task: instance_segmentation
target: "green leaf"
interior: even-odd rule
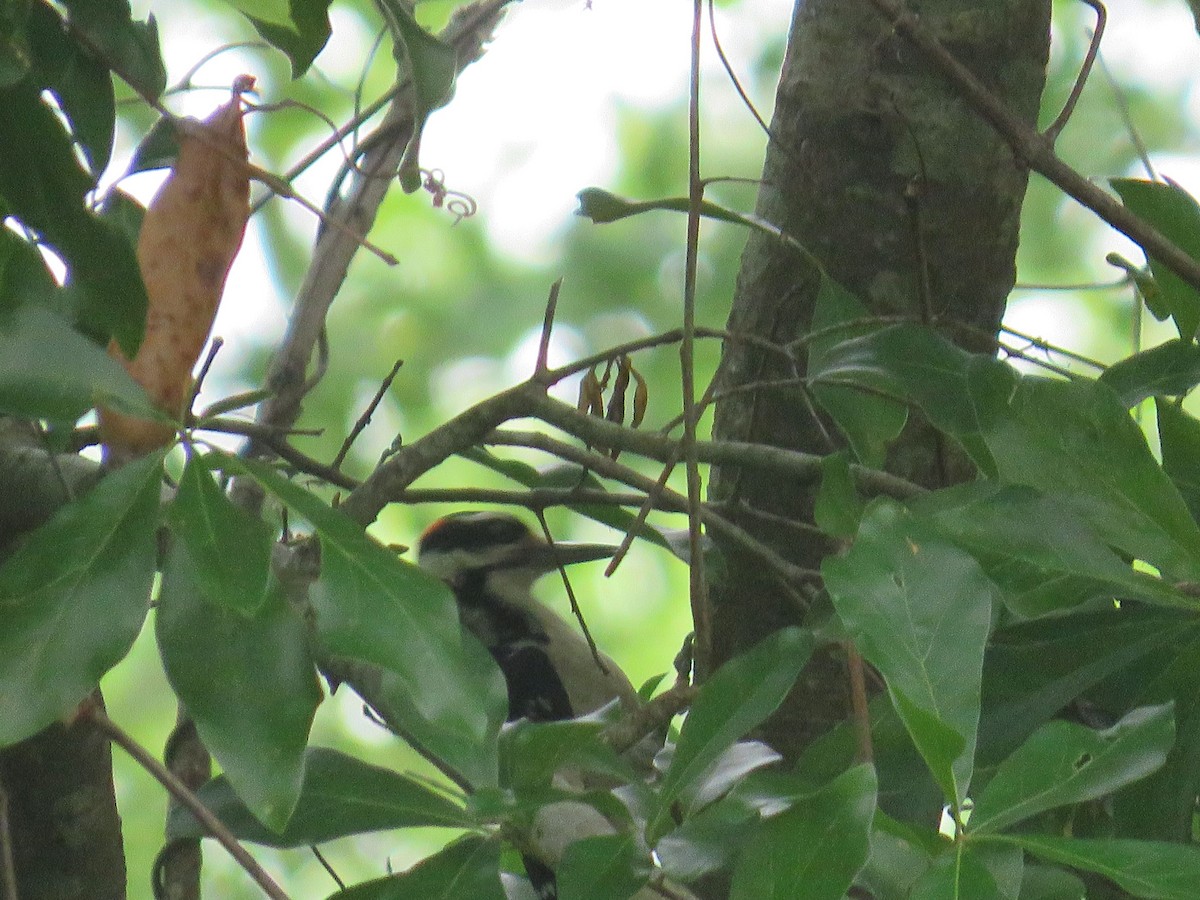
[[[60,317],[40,306],[26,305],[9,314],[0,312],[0,411],[26,418],[73,422],[89,409],[98,404],[113,406],[153,418],[162,417],[151,405],[143,390],[120,364],[103,350],[73,329]]]
[[[1060,868],[1026,864],[1018,900],[1086,900],[1085,886],[1077,877]]]
[[[1174,339],[1151,349],[1137,353],[1109,367],[1101,376],[1099,380],[1111,387],[1125,406],[1132,407],[1151,396],[1160,395],[1180,396],[1189,393],[1200,381],[1200,347],[1192,341]]]
[[[1099,873],[1136,897],[1157,900],[1194,900],[1200,879],[1200,849],[1181,844],[1117,839],[1078,839],[1036,834],[988,836],[980,840],[1011,842],[1044,861]]]
[[[750,650],[722,666],[703,687],[692,706],[681,730],[674,755],[657,799],[658,808],[647,831],[653,836],[662,836],[670,816],[672,803],[685,792],[703,782],[712,767],[735,741],[767,718],[782,702],[811,653],[814,642],[810,633],[794,628],[786,628],[773,633]]]
[[[159,43],[156,23],[152,15],[145,22],[133,21],[128,0],[63,0],[68,10],[70,26],[86,39],[90,47],[96,48],[104,62],[143,97],[155,101],[159,99],[166,86],[166,72]]]
[[[666,874],[684,881],[692,881],[706,874],[729,866],[743,845],[748,841],[759,818],[759,813],[751,804],[734,792],[719,799],[686,818],[680,826],[662,837],[655,846],[655,852]]]
[[[69,712],[129,650],[147,614],[154,569],[162,454],[152,454],[109,474],[85,496],[61,508],[47,523],[28,535],[0,568],[0,713],[0,747],[21,740]]]
[[[584,838],[569,844],[556,871],[558,897],[562,900],[628,900],[646,883],[652,865],[644,851],[639,848],[636,837],[628,832]]]
[[[972,833],[999,831],[1049,809],[1102,797],[1161,768],[1176,737],[1172,703],[1159,706],[1134,709],[1108,730],[1096,731],[1069,721],[1053,721],[1041,727],[1018,750],[1004,761],[977,801],[969,823]]]
[[[937,535],[928,526],[887,498],[873,501],[864,515],[857,539],[844,557],[826,559],[822,569],[834,606],[862,652],[884,677],[896,708],[948,800],[958,805],[964,800],[971,775],[979,713],[981,672],[993,605],[999,594],[972,557]]]
[[[1129,179],[1112,179],[1110,183],[1130,210],[1152,225],[1194,259],[1200,259],[1200,205],[1177,184]],[[1167,267],[1147,254],[1149,265],[1159,288],[1160,301],[1171,311],[1181,338],[1192,341],[1200,324],[1200,295]]]
[[[1193,615],[1132,605],[1025,623],[999,630],[992,635],[985,662],[983,688],[984,712],[980,725],[979,758],[981,764],[997,763],[1014,751],[1026,737],[1070,702],[1108,678],[1177,641],[1196,640],[1200,632]]]
[[[115,100],[112,80],[106,67],[67,33],[59,16],[47,4],[35,3],[30,6],[29,38],[34,64],[32,76],[39,86],[52,92],[57,99],[59,108],[70,123],[72,132],[84,153],[94,182],[98,180],[108,164],[111,155],[115,126]]]
[[[404,712],[406,734],[420,750],[449,765],[475,786],[495,785],[497,777],[496,738],[505,716],[506,689],[499,670],[486,650],[460,626],[454,598],[444,584],[370,539],[357,525],[307,491],[279,476],[272,468],[257,462],[214,453],[208,459],[226,470],[248,475],[314,526],[321,541],[321,575],[309,590],[318,637],[324,649],[336,656],[365,661],[386,671],[385,688],[393,705]]]
[[[615,778],[619,781],[633,781],[639,778],[629,763],[621,758],[606,744],[597,739],[604,725],[592,720],[534,723],[523,720],[503,730],[499,743],[502,786],[519,791],[549,786],[556,773],[565,768],[581,773],[595,773]]]
[[[875,811],[876,781],[873,767],[862,765],[846,772],[828,785],[786,811],[764,821],[742,852],[733,873],[730,900],[764,900],[769,897],[784,900],[840,900],[867,859],[872,819]]]
[[[973,553],[989,576],[1005,591],[1005,602],[1017,615],[1030,618],[1063,610],[1099,596],[1139,599],[1167,606],[1195,609],[1196,604],[1169,584],[1134,569],[1097,535],[1091,524],[1058,497],[1052,497],[1026,486],[982,480],[929,493],[909,504],[913,513],[927,518],[943,537]]]
[[[859,300],[831,278],[823,275],[811,323],[812,338],[809,344],[807,375],[813,380],[812,393],[817,402],[828,412],[846,436],[858,460],[864,465],[883,469],[887,444],[899,435],[907,420],[908,410],[904,404],[886,397],[842,385],[819,383],[821,374],[828,366],[838,344],[877,331],[879,325],[869,322],[870,313]]]
[[[204,785],[197,793],[200,799],[238,839],[281,848],[305,847],[351,835],[374,831],[420,826],[469,828],[476,824],[464,808],[418,779],[373,765],[333,749],[310,746],[304,753],[303,782],[295,809],[285,828],[278,833],[265,828],[237,795],[225,774]],[[173,806],[167,824],[167,840],[207,837],[207,832],[183,806]]]
[[[1184,411],[1180,405],[1156,398],[1155,404],[1157,423],[1163,469],[1182,497],[1194,519],[1200,519],[1200,421]]]
[[[927,845],[932,832],[917,834],[916,830],[892,819],[882,812],[877,810],[870,838],[870,849],[867,861],[855,881],[868,890],[871,896],[877,900],[906,900],[912,896],[911,891],[913,884],[930,865],[932,860],[931,850]],[[942,846],[934,846],[933,852],[941,851]],[[934,836],[934,843],[941,842]]]
[[[293,80],[303,76],[313,61],[325,46],[331,34],[328,10],[331,0],[288,0],[289,13],[286,22],[263,18],[243,8],[243,13],[262,37],[286,55],[290,60]]]
[[[410,10],[401,0],[382,0],[382,5],[391,27],[396,60],[407,64],[413,100],[413,132],[399,167],[398,176],[404,193],[412,193],[420,188],[419,153],[422,131],[429,115],[449,101],[453,93],[458,71],[457,52],[420,26]]]
[[[177,495],[168,510],[168,521],[193,562],[197,584],[208,601],[247,616],[253,616],[264,602],[271,555],[272,529],[260,519],[235,506],[216,483],[201,457],[191,454],[181,476]]]
[[[914,885],[911,896],[923,900],[1007,900],[989,869],[977,855],[972,845],[958,844],[938,856],[930,867]]]
[[[81,168],[72,143],[56,113],[43,102],[36,89],[25,83],[0,92],[0,182],[0,197],[9,212],[42,236],[65,260],[68,266],[68,292],[74,299],[76,324],[103,345],[114,336],[130,358],[135,354],[143,333],[147,304],[146,293],[132,245],[117,228],[92,212],[86,205],[86,196],[92,187],[92,176]]]
[[[1169,702],[1174,704],[1176,735],[1163,766],[1150,776],[1126,787],[1112,799],[1113,815],[1119,834],[1128,837],[1173,841],[1185,843],[1191,841],[1196,800],[1200,793],[1200,640],[1194,628],[1172,636],[1171,655],[1161,654],[1158,659],[1165,657],[1167,664],[1158,675],[1147,679],[1122,679],[1135,689],[1136,702],[1140,704]]]
[[[0,233],[0,317],[9,315],[24,305],[53,307],[60,302],[64,293],[51,274],[39,249],[32,241],[26,240],[9,229],[2,229]]]
[[[309,650],[307,626],[281,591],[272,592],[253,615],[209,601],[201,588],[198,564],[181,541],[168,554],[156,616],[156,631],[162,659],[169,681],[231,783],[257,818],[274,831],[283,830],[299,798],[308,733],[322,694]]]
[[[1108,386],[1086,381],[1063,381],[1026,377],[1021,380],[1007,414],[994,420],[984,437],[997,463],[999,480],[1036,487],[1086,519],[1103,540],[1132,557],[1152,563],[1171,581],[1200,580],[1200,530],[1177,492],[1147,447],[1143,433]]]
[[[822,357],[819,370],[810,367],[809,375],[815,391],[818,385],[847,385],[892,395],[918,404],[933,425],[957,439],[987,476],[995,473],[989,449],[979,437],[1005,411],[1018,377],[1012,368],[992,357],[969,353],[926,327],[900,323],[831,345]]]
[[[328,900],[458,900],[507,900],[499,875],[499,845],[495,840],[468,835],[420,862],[406,872],[357,885],[332,895]]]

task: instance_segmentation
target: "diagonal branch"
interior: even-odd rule
[[[951,82],[974,109],[1009,145],[1018,158],[1110,225],[1132,239],[1194,289],[1200,290],[1200,264],[1155,228],[1087,179],[1057,156],[1051,139],[1027,125],[999,99],[923,25],[920,19],[897,0],[867,0]]]

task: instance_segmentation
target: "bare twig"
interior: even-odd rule
[[[542,377],[549,372],[549,355],[552,331],[559,295],[563,281],[560,276],[551,286],[545,310],[544,318],[535,369],[535,377]]]
[[[82,714],[113,742],[120,746],[143,768],[164,786],[179,803],[188,809],[197,820],[234,858],[267,895],[275,900],[289,900],[288,896],[234,836],[179,778],[166,769],[156,758],[115,723],[96,704],[86,704],[82,709]]]
[[[538,432],[503,430],[488,435],[488,443],[537,449],[586,467],[600,476],[618,481],[647,493],[656,486],[652,479],[599,453],[580,448]],[[698,518],[711,532],[719,534],[761,560],[777,575],[781,587],[799,608],[808,608],[807,587],[819,581],[821,573],[794,565],[749,534],[720,515],[701,507]],[[673,491],[661,490],[659,494],[663,507],[691,515],[692,509],[687,498]]]
[[[683,301],[683,335],[680,345],[681,380],[684,422],[681,450],[686,472],[689,524],[689,591],[695,638],[695,663],[698,681],[708,678],[712,656],[711,614],[709,607],[701,523],[701,482],[696,450],[698,409],[696,401],[694,352],[696,335],[695,304],[699,233],[704,190],[700,169],[700,123],[699,118],[700,56],[703,12],[703,0],[694,0],[689,83],[689,198],[687,223]]]
[[[1190,286],[1200,291],[1200,264],[1155,228],[1057,157],[1051,141],[1028,125],[995,96],[968,68],[955,58],[899,0],[864,0],[875,6],[896,31],[916,46],[1009,145],[1018,158],[1113,227],[1133,240]]]
[[[266,383],[273,396],[259,407],[258,422],[274,426],[290,427],[297,419],[304,394],[305,374],[322,331],[329,309],[346,276],[351,260],[360,246],[337,229],[326,229],[317,241],[314,256],[296,300],[285,336],[272,361]],[[368,233],[403,156],[414,128],[414,113],[408,90],[396,93],[377,130],[364,143],[354,181],[329,214],[358,233]],[[510,0],[480,0],[456,11],[440,38],[456,49],[459,71],[481,56],[483,45]],[[235,482],[235,496],[250,509],[261,504],[261,492],[244,478]],[[265,455],[270,449],[253,443],[248,452]]]
[[[184,413],[190,415],[194,407],[197,398],[202,389],[205,380],[214,362],[224,343],[224,339],[218,336],[214,336],[210,343],[208,352],[202,365],[194,380],[192,390]]]
[[[1088,49],[1072,89],[1059,114],[1051,125],[1044,132],[1051,142],[1055,141],[1068,122],[1081,95],[1097,57],[1107,20],[1107,12],[1100,0],[1081,0],[1095,11],[1097,18],[1096,25],[1090,40]]]
[[[397,359],[388,374],[383,380],[374,396],[355,423],[331,464],[333,469],[340,469],[341,465],[356,439],[370,422],[375,411],[383,399],[403,364],[403,360]]]
[[[856,736],[856,763],[873,763],[873,753],[869,710],[864,673],[865,664],[855,644],[848,640],[844,645],[847,657],[847,667],[850,684],[851,714],[853,718]]]
[[[578,602],[565,566],[561,560],[557,560],[557,566],[569,603],[570,608],[579,625],[594,661],[601,673],[607,676],[609,671],[601,656],[599,649],[591,633]],[[557,545],[547,522],[543,511],[539,509],[535,513],[545,539],[552,549]]]

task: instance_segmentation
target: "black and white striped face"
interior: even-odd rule
[[[457,590],[475,572],[490,580],[503,581],[527,587],[540,576],[563,565],[605,558],[612,555],[616,548],[599,544],[558,543],[550,545],[534,535],[522,521],[508,514],[492,512],[462,512],[444,517],[428,528],[419,540],[418,564]]]

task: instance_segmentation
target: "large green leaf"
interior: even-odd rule
[[[62,318],[45,308],[30,304],[9,313],[0,312],[0,411],[23,417],[72,423],[97,403],[112,406],[153,418],[159,417],[140,386],[119,363],[98,346],[73,329]]]
[[[1130,179],[1112,179],[1111,184],[1131,211],[1154,226],[1193,258],[1200,260],[1200,208],[1194,199],[1177,184]],[[1166,305],[1175,321],[1181,338],[1192,341],[1200,324],[1200,295],[1167,267],[1154,258],[1147,256],[1158,289],[1160,302]]]
[[[295,809],[285,828],[277,833],[265,828],[240,799],[227,776],[221,775],[198,790],[198,797],[238,839],[282,848],[303,847],[366,832],[418,826],[469,828],[476,823],[463,807],[418,779],[369,764],[336,750],[312,746],[304,753],[303,782]],[[167,824],[167,839],[204,837],[208,834],[185,807],[174,806]]]
[[[1030,618],[1060,611],[1096,597],[1139,599],[1167,606],[1195,609],[1195,601],[1161,580],[1135,570],[1103,541],[1089,522],[1060,499],[1027,486],[984,480],[933,492],[910,503],[911,511],[928,519],[943,537],[972,552],[992,579],[1005,590],[1005,602],[1019,615]]]
[[[1050,722],[1040,728],[1004,762],[978,798],[969,822],[974,833],[1002,830],[1049,809],[1104,796],[1161,768],[1175,738],[1173,706],[1169,704],[1135,709],[1110,728],[1099,732],[1069,721]]]
[[[734,900],[840,900],[867,859],[876,798],[875,770],[867,764],[848,771],[823,788],[789,809],[764,821],[743,850],[734,870],[730,897]]]
[[[1115,839],[1079,839],[1037,834],[988,836],[987,841],[1002,841],[1015,844],[1042,860],[1098,873],[1114,882],[1134,897],[1156,900],[1196,900],[1196,887],[1200,882],[1200,848],[1171,843]]]
[[[1018,377],[1012,368],[992,357],[969,353],[930,329],[914,324],[900,324],[879,329],[832,345],[825,350],[819,371],[810,368],[809,374],[814,390],[826,385],[849,385],[915,402],[936,427],[957,438],[985,474],[992,475],[995,469],[988,450],[979,436],[1005,409]]]
[[[859,300],[831,278],[823,275],[811,325],[813,337],[809,344],[807,374],[812,382],[812,395],[841,428],[860,463],[875,468],[883,468],[887,444],[899,435],[907,419],[907,409],[903,403],[880,395],[837,384],[821,384],[822,376],[836,361],[838,344],[878,331],[878,325],[869,323],[869,311]]]
[[[328,11],[331,0],[287,0],[287,15],[271,18],[263,15],[265,3],[237,4],[262,37],[288,56],[291,66],[293,79],[300,78],[325,46],[331,33]]]
[[[1180,405],[1156,398],[1155,408],[1163,469],[1181,495],[1194,519],[1200,519],[1200,421],[1184,411]]]
[[[72,133],[84,153],[94,180],[98,181],[110,159],[115,128],[115,100],[112,80],[107,67],[67,32],[60,18],[48,4],[36,3],[30,6],[29,35],[34,64],[32,76],[40,87],[50,90],[57,99],[59,108],[70,123]]]
[[[891,818],[877,810],[870,838],[870,852],[866,863],[855,882],[866,888],[875,900],[909,900],[913,884],[931,864],[933,854],[942,850],[941,841],[931,832],[920,832]],[[931,837],[936,845],[929,847]]]
[[[864,515],[857,539],[844,557],[826,559],[822,569],[834,606],[862,652],[884,677],[896,708],[947,798],[956,805],[964,800],[971,776],[980,704],[980,686],[984,649],[990,626],[993,602],[999,599],[998,591],[974,559],[889,499],[875,500]]]
[[[309,650],[307,625],[291,606],[282,591],[272,591],[253,613],[210,601],[201,587],[202,579],[186,545],[180,541],[169,552],[156,613],[156,631],[164,668],[172,685],[225,774],[256,817],[273,830],[281,831],[288,822],[300,793],[303,771],[303,756],[311,723],[322,694]]]
[[[997,883],[996,879],[972,846],[959,844],[938,856],[913,887],[911,896],[923,900],[1010,900]]]
[[[499,844],[495,840],[469,835],[449,845],[441,851],[423,860],[405,872],[357,885],[332,895],[329,900],[473,900],[506,900],[507,896],[499,878]]]
[[[92,176],[81,168],[72,142],[56,112],[44,102],[35,86],[23,83],[0,92],[0,184],[0,198],[9,213],[40,234],[68,263],[68,290],[75,298],[73,312],[80,328],[103,343],[114,336],[128,356],[132,357],[141,341],[147,306],[146,292],[131,242],[113,225],[95,214],[86,206],[86,196],[92,187]]]
[[[321,542],[321,573],[310,589],[318,638],[324,650],[335,656],[361,660],[385,670],[384,686],[394,707],[405,717],[401,727],[418,748],[448,765],[477,787],[497,783],[496,737],[505,716],[505,688],[501,674],[485,649],[460,627],[453,595],[441,582],[370,539],[360,527],[304,489],[286,480],[266,465],[221,454],[217,463],[224,469],[249,475],[315,527]]]
[[[1148,777],[1128,786],[1113,798],[1113,817],[1122,836],[1188,843],[1192,838],[1193,816],[1200,790],[1200,640],[1194,628],[1177,636],[1186,642],[1179,646],[1173,640],[1170,661],[1157,676],[1146,679],[1128,679],[1139,703],[1174,703],[1176,735],[1163,767]]]
[[[673,758],[656,799],[657,810],[648,829],[653,838],[666,832],[673,802],[690,788],[704,781],[710,769],[736,740],[760,723],[779,706],[807,661],[814,644],[811,634],[792,628],[785,628],[770,635],[750,650],[722,666],[704,686],[693,704],[681,730]]]
[[[649,858],[633,834],[619,833],[584,838],[569,845],[556,872],[558,896],[562,900],[628,900],[646,883],[651,867]]]
[[[90,47],[95,48],[105,63],[142,96],[150,100],[158,100],[166,86],[166,71],[159,43],[156,23],[153,16],[142,22],[133,20],[128,0],[63,0],[68,10],[70,26],[86,39]]]
[[[147,614],[156,556],[155,528],[157,524],[162,456],[154,453],[108,475],[85,496],[61,508],[48,522],[27,536],[0,568],[0,747],[21,740],[69,712],[129,650]]]
[[[271,555],[272,532],[265,522],[234,506],[216,483],[201,457],[194,454],[189,457],[180,480],[178,492],[168,511],[168,519],[175,534],[186,548],[197,584],[208,601],[252,617],[264,602]]]
[[[1077,697],[1136,662],[1154,654],[1175,641],[1195,640],[1200,629],[1193,615],[1172,611],[1151,609],[1132,604],[1125,607],[1029,622],[994,632],[985,659],[983,687],[984,710],[980,725],[979,758],[982,764],[996,764],[1015,750],[1028,735]]]
[[[983,436],[996,461],[999,480],[1036,487],[1086,519],[1102,539],[1130,556],[1150,562],[1172,581],[1200,580],[1200,531],[1180,496],[1151,453],[1141,431],[1111,389],[1096,382],[1052,380],[1029,377],[1021,379],[1007,414],[994,418]]]
[[[1109,367],[1099,379],[1114,390],[1123,404],[1131,408],[1151,396],[1160,395],[1180,396],[1189,393],[1200,381],[1200,347],[1195,342],[1175,339],[1153,348],[1133,355]]]

